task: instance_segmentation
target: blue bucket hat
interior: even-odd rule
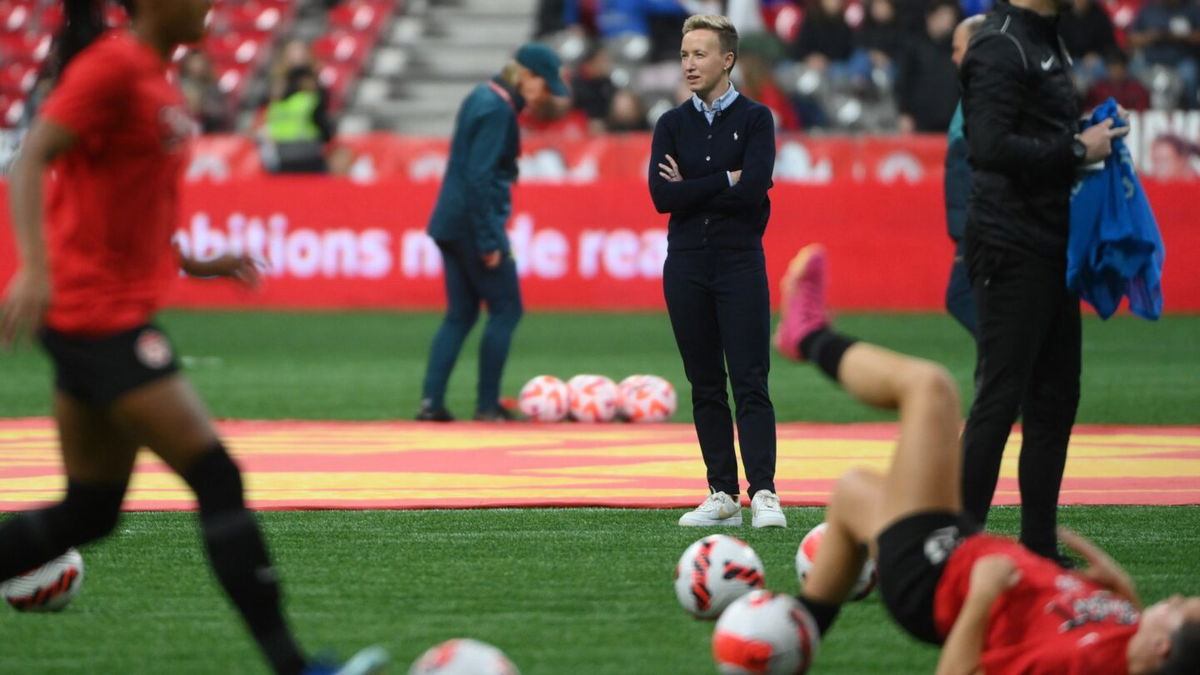
[[[560,75],[561,61],[555,51],[545,45],[537,43],[527,43],[518,49],[515,56],[517,62],[545,80],[551,94],[560,97],[568,95],[568,90]]]

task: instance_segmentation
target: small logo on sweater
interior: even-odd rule
[[[1053,55],[1041,62],[1041,66],[1044,71],[1048,71],[1053,65],[1055,60]]]
[[[739,137],[737,132],[735,131],[733,134],[733,138],[736,142],[737,141]]]

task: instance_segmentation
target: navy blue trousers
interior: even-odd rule
[[[740,449],[751,496],[760,489],[774,490],[776,459],[775,413],[767,391],[770,362],[770,305],[764,251],[710,249],[668,252],[663,274],[664,292],[672,327],[692,392],[694,420],[711,490],[739,494],[738,469],[727,384],[732,385]]]
[[[423,398],[432,408],[444,408],[448,381],[465,340],[479,317],[481,304],[487,306],[488,316],[480,346],[476,411],[491,411],[499,406],[501,378],[511,345],[512,336],[523,313],[523,309],[515,262],[508,254],[495,270],[485,267],[473,242],[468,240],[437,241],[443,259],[447,306],[446,314],[433,340],[423,385]]]

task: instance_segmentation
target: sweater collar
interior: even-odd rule
[[[497,75],[488,82],[489,87],[496,95],[510,105],[514,112],[518,114],[523,110],[526,104],[525,100],[515,88],[511,86]]]
[[[727,91],[716,99],[711,107],[707,106],[704,102],[697,94],[693,94],[692,102],[696,110],[700,112],[713,114],[721,112],[729,107],[739,95],[731,80]]]

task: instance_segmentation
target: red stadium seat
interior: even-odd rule
[[[222,35],[211,37],[204,42],[204,49],[213,61],[220,65],[239,64],[255,64],[263,52],[264,40],[258,36],[235,33],[227,33]]]
[[[334,31],[315,40],[312,45],[313,54],[321,61],[361,65],[369,50],[369,45],[364,36],[358,35],[345,31]]]
[[[16,61],[25,63],[40,64],[49,56],[53,38],[48,34],[24,33],[20,34],[0,34],[0,56],[6,61]]]
[[[8,1],[0,1],[0,33],[20,33],[26,31],[30,26],[35,14],[32,2]]]
[[[253,73],[252,66],[237,63],[224,66],[217,66],[216,74],[218,86],[223,94],[236,104],[240,104]]]
[[[352,0],[339,5],[330,11],[328,18],[331,28],[369,34],[373,36],[378,34],[394,9],[391,3],[379,2],[368,0]]]
[[[52,4],[43,5],[38,20],[39,25],[42,31],[56,34],[61,27],[64,20],[64,12],[61,4],[56,2]]]
[[[12,62],[0,68],[0,93],[20,97],[25,96],[33,87],[37,80],[38,68],[34,65],[22,62]]]
[[[242,32],[269,33],[279,30],[290,17],[290,6],[285,3],[269,3],[250,2],[231,6],[218,11],[219,22],[231,30]]]
[[[319,73],[319,81],[328,93],[329,107],[332,113],[340,110],[344,101],[347,90],[357,76],[359,71],[358,66],[353,64],[342,64],[334,63],[323,66]]]

